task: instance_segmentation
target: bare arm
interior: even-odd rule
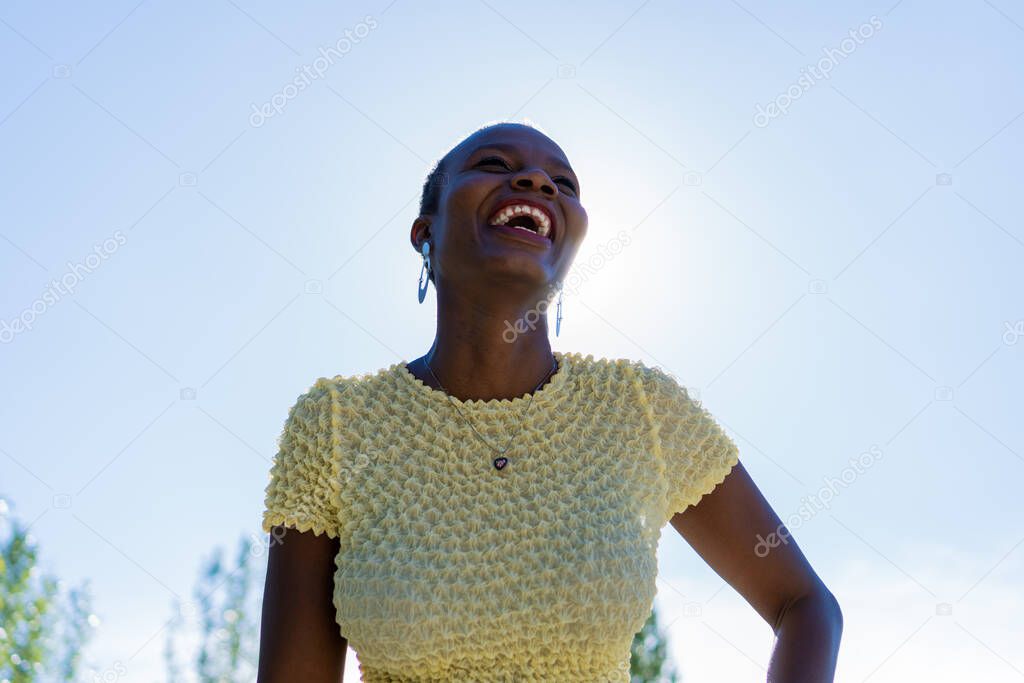
[[[737,464],[719,486],[701,498],[697,504],[672,517],[671,524],[720,577],[736,589],[773,629],[777,638],[770,660],[767,678],[768,683],[828,683],[833,682],[842,629],[842,617],[838,602],[816,574],[790,535],[741,464]],[[773,548],[772,539],[779,539]]]
[[[342,683],[347,643],[338,630],[333,603],[333,576],[335,569],[334,559],[339,549],[339,541],[328,536],[278,526],[272,530],[263,603],[257,683],[284,683],[294,681],[309,683]]]

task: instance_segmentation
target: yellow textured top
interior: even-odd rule
[[[739,459],[736,446],[707,411],[667,372],[639,361],[555,351],[558,369],[538,391],[511,399],[459,400],[422,382],[401,362],[365,375],[320,378],[294,402],[284,426],[266,490],[263,530],[282,525],[339,539],[333,600],[340,632],[357,654],[363,682],[492,681],[629,682],[630,643],[650,614],[656,590],[657,546],[662,526],[721,482]],[[465,420],[499,450],[517,433],[506,454],[509,463],[499,470],[492,462],[497,454],[485,445]],[[517,432],[519,414],[528,409]]]

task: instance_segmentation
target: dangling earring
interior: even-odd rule
[[[421,304],[424,302],[429,284],[429,278],[430,262],[429,258],[430,246],[430,242],[424,242],[421,248],[423,259],[423,264],[421,268],[418,290],[418,299]]]
[[[557,305],[556,316],[556,337],[559,336],[561,324],[562,316],[562,299],[563,285],[564,284],[560,283],[559,288],[559,297]]]

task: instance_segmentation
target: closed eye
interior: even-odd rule
[[[560,177],[555,179],[555,182],[559,182],[564,184],[568,187],[575,193],[578,191],[575,185],[569,178],[565,177]]]
[[[503,159],[499,157],[494,156],[490,156],[482,159],[476,164],[477,166],[486,165],[500,165],[508,170],[512,170],[510,165]]]

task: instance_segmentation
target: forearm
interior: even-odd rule
[[[805,596],[793,602],[784,612],[776,626],[777,640],[770,659],[767,679],[767,683],[833,683],[842,629],[842,615],[838,604],[832,595],[826,592]]]

